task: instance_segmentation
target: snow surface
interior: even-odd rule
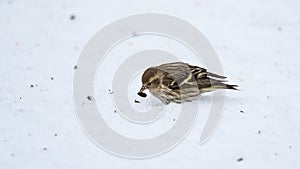
[[[134,169],[145,168],[219,168],[280,169],[284,168],[295,169],[300,167],[300,122],[299,107],[300,96],[299,81],[300,73],[299,69],[300,19],[300,0],[254,0],[243,1],[229,0],[225,1],[207,0],[165,1],[125,0],[121,1],[107,0],[82,1],[76,0],[51,0],[47,1],[29,0],[0,0],[0,164],[0,168],[46,168],[130,168]],[[199,145],[200,132],[206,119],[208,108],[211,98],[209,94],[198,100],[203,108],[191,133],[181,144],[171,151],[159,157],[143,160],[129,160],[114,156],[98,148],[85,134],[81,128],[76,116],[72,94],[73,68],[86,42],[102,27],[122,17],[145,12],[165,13],[185,20],[197,27],[209,40],[216,49],[225,73],[231,82],[240,85],[241,92],[227,92],[223,118],[214,136],[205,144]],[[160,123],[147,128],[129,124],[113,112],[113,106],[105,109],[105,119],[114,129],[122,134],[140,138],[158,135],[173,125],[173,119],[177,116],[176,112],[164,113]],[[116,58],[130,47],[127,55],[136,50],[163,45],[166,49],[170,49],[184,60],[193,62],[192,56],[184,49],[170,40],[157,37],[137,37],[125,42],[109,54]],[[101,74],[100,68],[96,80],[100,84],[94,90],[99,93],[96,99],[100,107],[102,96],[106,101],[109,96],[111,73]],[[140,84],[134,84],[128,90],[136,90]],[[111,64],[113,58],[102,63]],[[72,15],[76,16],[73,20],[69,19]]]

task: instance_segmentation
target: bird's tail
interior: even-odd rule
[[[223,89],[229,89],[236,90],[240,90],[236,88],[239,86],[237,85],[233,85],[225,84],[225,88]]]
[[[235,85],[227,84],[223,81],[212,79],[210,79],[210,85],[208,85],[204,87],[204,86],[201,88],[199,89],[204,92],[208,92],[220,89],[225,89],[236,90],[240,90],[236,87],[238,87],[238,85]]]

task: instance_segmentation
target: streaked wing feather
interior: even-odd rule
[[[167,86],[172,89],[178,88],[184,82],[190,80],[187,78],[191,78],[192,76],[190,69],[187,64],[180,62],[176,62],[174,63],[164,64],[157,67],[160,70],[166,73],[165,74],[163,81],[163,84]]]
[[[222,80],[221,79],[225,80],[227,77],[216,74],[209,72],[207,72],[207,69],[196,66],[188,65],[190,69],[190,70],[194,75],[195,77],[200,79],[203,78],[209,77],[218,79]]]
[[[157,67],[159,69],[166,73],[163,80],[163,85],[164,85],[170,89],[180,93],[185,92],[185,89],[192,92],[197,93],[197,91],[195,91],[195,84],[200,91],[205,90],[212,89],[212,87],[226,87],[226,84],[222,83],[226,81],[226,77],[216,74],[208,72],[207,73],[207,69],[197,66],[193,66],[186,63],[180,62],[176,62],[174,63],[170,63],[161,65]]]

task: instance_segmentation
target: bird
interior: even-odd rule
[[[187,63],[181,62],[174,62],[172,63],[167,63],[157,66],[147,68],[144,72],[141,79],[142,83],[142,87],[137,94],[142,97],[147,97],[147,94],[143,92],[148,89],[151,94],[160,100],[163,104],[167,105],[171,102],[176,103],[180,103],[192,101],[198,98],[201,94],[219,89],[224,89],[239,90],[237,85],[231,85],[226,83],[227,81],[225,76],[220,75],[209,72],[204,68],[198,66],[194,66]]]

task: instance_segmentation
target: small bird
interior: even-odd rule
[[[180,62],[175,62],[173,63],[168,63],[153,67],[148,68],[142,75],[142,86],[138,94],[139,96],[143,97],[147,97],[146,93],[144,93],[144,90],[148,89],[152,95],[156,97],[160,100],[166,105],[172,102],[177,103],[181,103],[194,100],[203,93],[213,91],[219,89],[226,89],[239,90],[235,87],[239,87],[236,85],[232,85],[226,84],[226,77],[209,72],[205,69],[197,66],[193,66],[186,63]]]

